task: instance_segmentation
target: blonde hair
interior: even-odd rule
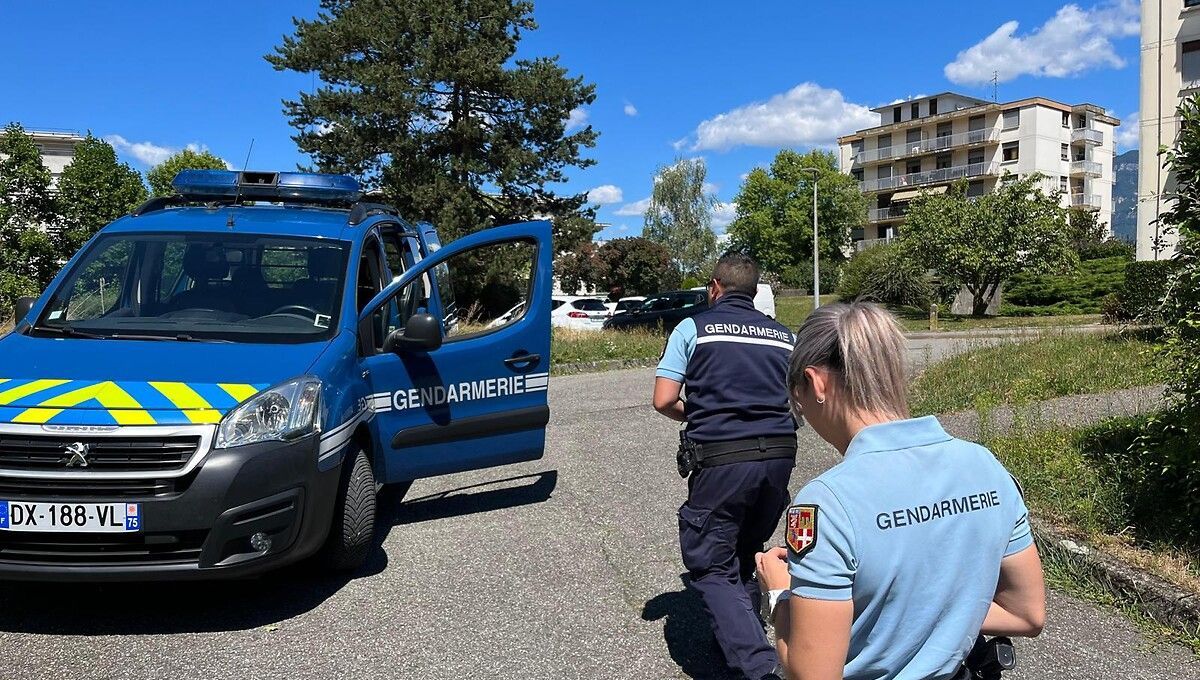
[[[894,317],[879,306],[865,302],[831,304],[815,310],[798,330],[796,343],[789,362],[788,381],[789,395],[805,383],[805,369],[810,366],[828,368],[835,374],[850,409],[902,419],[910,417],[907,396],[907,349],[905,339]]]

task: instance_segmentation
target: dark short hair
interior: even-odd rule
[[[714,267],[713,278],[719,281],[724,289],[729,292],[741,293],[752,296],[756,295],[760,277],[759,267],[755,260],[745,253],[730,251],[721,256]]]

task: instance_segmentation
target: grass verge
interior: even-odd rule
[[[1037,328],[1088,325],[1101,323],[1101,316],[1097,314],[1046,316],[975,317],[939,314],[937,331],[962,331],[1009,328]],[[902,328],[907,332],[930,332],[928,311],[911,308],[892,309],[896,315]]]
[[[588,331],[554,328],[552,332],[552,344],[551,355],[553,365],[584,363],[611,360],[652,359],[660,357],[666,340],[661,333],[646,331],[614,331],[610,330]]]
[[[1055,336],[1019,343],[979,347],[936,364],[924,371],[912,385],[912,407],[915,414],[937,414],[1000,404],[1022,404],[1061,396],[1102,392],[1158,383],[1164,379],[1154,355],[1156,345],[1145,334],[1116,333]]]

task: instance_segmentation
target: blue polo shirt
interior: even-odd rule
[[[845,673],[847,679],[943,678],[952,676],[977,637],[996,590],[1001,560],[1032,545],[1026,507],[1017,484],[992,453],[982,446],[950,437],[933,416],[874,425],[860,431],[850,444],[843,461],[803,487],[786,514],[792,593],[803,598],[854,601],[854,616]]]

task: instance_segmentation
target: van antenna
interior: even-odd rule
[[[240,191],[242,183],[242,179],[248,167],[254,144],[254,139],[252,137],[244,163],[242,172],[238,178],[237,188],[235,192],[235,199],[233,203],[233,208],[238,205],[240,198]],[[234,228],[234,214],[231,208],[227,221],[227,228]]]

